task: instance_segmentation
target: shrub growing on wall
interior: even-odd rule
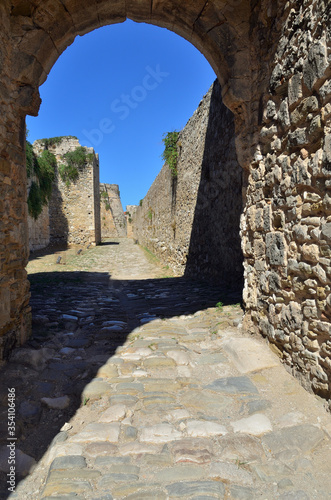
[[[69,186],[71,182],[75,182],[79,176],[79,169],[84,167],[87,161],[91,162],[91,154],[87,154],[86,149],[81,146],[72,151],[71,151],[63,155],[63,159],[64,159],[66,163],[59,166],[59,174],[62,180]]]
[[[45,147],[47,149],[53,146],[60,144],[64,138],[78,139],[74,136],[61,136],[59,137],[47,138],[43,139],[40,141]]]
[[[51,195],[52,189],[52,185],[55,177],[56,157],[46,149],[42,153],[38,158],[33,151],[32,145],[27,140],[26,145],[26,165],[28,178],[34,177],[31,184],[28,199],[28,210],[30,215],[36,220],[41,213],[44,205],[47,205]]]
[[[162,159],[167,163],[171,171],[172,177],[177,177],[178,172],[177,171],[177,164],[178,156],[177,143],[179,135],[179,132],[174,131],[169,133],[165,134],[162,140],[165,146],[164,151],[162,155]]]

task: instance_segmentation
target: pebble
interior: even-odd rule
[[[187,365],[190,363],[191,359],[188,353],[178,350],[171,350],[167,352],[167,356],[174,360],[175,361],[177,365]]]
[[[74,349],[70,347],[65,347],[63,348],[58,352],[62,355],[69,355],[75,352],[75,349]]]
[[[303,424],[298,426],[288,427],[268,434],[263,437],[263,442],[273,454],[275,454],[287,449],[296,448],[303,452],[307,452],[315,448],[324,440],[324,432],[315,425],[307,424]]]
[[[224,498],[225,490],[224,484],[222,482],[210,481],[204,481],[186,482],[177,482],[165,487],[169,495],[173,497],[182,497],[185,495],[190,496],[195,495],[209,495],[213,498],[217,498],[221,499]]]
[[[50,470],[59,469],[76,469],[85,468],[86,466],[86,461],[84,457],[76,455],[71,456],[59,457],[58,457],[54,459],[52,463],[51,462]]]

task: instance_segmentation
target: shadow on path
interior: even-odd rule
[[[0,390],[1,402],[1,447],[5,446],[7,438],[7,387],[16,388],[16,425],[17,449],[39,461],[53,441],[61,438],[58,434],[63,424],[71,419],[82,404],[82,393],[87,384],[97,376],[97,372],[126,340],[129,333],[142,324],[158,318],[169,318],[183,314],[188,315],[215,305],[221,300],[225,305],[241,302],[241,293],[203,282],[182,278],[135,280],[111,280],[108,273],[84,272],[35,273],[30,276],[32,296],[31,302],[33,313],[33,333],[27,344],[15,350],[10,360],[1,371],[2,380],[6,381]],[[52,409],[41,402],[42,398],[69,396],[70,405],[62,409]],[[4,499],[8,497],[8,489],[1,489],[0,496]],[[5,472],[0,472],[1,485],[6,485]]]

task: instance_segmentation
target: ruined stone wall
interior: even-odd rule
[[[260,132],[257,138],[255,158],[251,164],[246,189],[246,203],[242,220],[242,246],[245,258],[245,282],[246,326],[265,335],[276,348],[286,364],[299,376],[305,385],[326,398],[331,397],[331,147],[331,32],[331,4],[327,1],[308,0],[304,2],[288,2],[286,17],[270,68],[271,74],[268,91],[261,99],[259,108]],[[261,73],[256,77],[262,81],[267,63],[264,45],[268,49],[268,39],[260,36]],[[257,22],[256,33],[261,29]]]
[[[237,161],[234,140],[234,126],[233,115],[222,103],[220,86],[217,80],[206,95],[180,135],[177,143],[179,154],[177,169],[177,176],[173,177],[167,164],[165,164],[139,207],[133,215],[133,236],[144,246],[148,248],[177,273],[192,276],[216,279],[235,286],[241,286],[243,273],[239,233],[240,216],[242,209],[242,170]]]
[[[30,252],[45,248],[49,245],[50,241],[49,211],[48,206],[45,206],[42,211],[42,212],[36,220],[28,214],[28,224],[29,242],[29,246]]]
[[[63,155],[70,151],[73,151],[80,146],[78,139],[71,137],[64,137],[60,142],[49,146],[49,150],[54,154],[57,160],[57,167],[56,174],[49,206],[49,221],[50,243],[75,244],[82,244],[93,243],[97,244],[101,241],[100,214],[99,173],[99,161],[98,156],[94,154],[93,148],[86,148],[87,154],[92,155],[93,159],[88,161],[84,167],[79,169],[79,176],[77,180],[71,181],[68,185],[62,180],[58,170],[59,165],[64,162]],[[43,141],[41,140],[34,143],[34,149],[37,155],[45,148]]]
[[[22,95],[18,92],[13,96],[13,84],[11,80],[11,63],[12,57],[11,34],[11,26],[8,14],[9,10],[8,5],[0,3],[0,70],[1,74],[0,89],[0,104],[1,108],[0,121],[0,265],[0,363],[7,358],[13,347],[24,343],[31,333],[31,308],[29,304],[29,284],[25,268],[28,258],[27,203],[26,185],[27,181],[25,162],[25,111]]]
[[[110,184],[100,183],[100,204],[101,226],[101,234],[103,238],[126,237],[126,220],[120,197],[119,186],[115,184]]]
[[[133,217],[138,207],[137,205],[127,205],[126,208],[126,214],[127,232],[127,236],[128,238],[132,238],[134,237],[133,230]]]

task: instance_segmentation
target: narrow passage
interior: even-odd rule
[[[319,399],[306,392],[285,369],[263,339],[249,337],[242,329],[242,311],[238,294],[224,287],[175,276],[130,239],[118,239],[79,253],[73,250],[36,256],[28,265],[32,293],[33,335],[25,346],[16,350],[1,374],[6,383],[1,389],[2,438],[0,456],[1,498],[37,500],[188,499],[298,500],[331,498],[330,448],[331,420]],[[6,485],[6,408],[7,387],[15,387],[17,415],[17,489],[9,495]]]

